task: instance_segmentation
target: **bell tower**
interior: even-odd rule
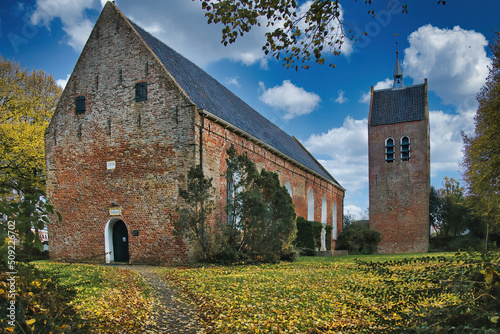
[[[429,116],[427,90],[427,78],[424,83],[405,87],[403,79],[403,74],[397,53],[393,87],[375,91],[372,85],[368,126],[369,140],[369,212],[370,228],[380,232],[382,239],[379,245],[379,253],[398,253],[427,252],[429,245],[429,217],[430,167]]]

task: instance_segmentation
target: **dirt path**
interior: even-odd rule
[[[130,265],[123,268],[125,268],[136,271],[142,276],[146,283],[153,287],[154,291],[154,296],[160,302],[161,306],[158,312],[156,322],[156,328],[146,329],[145,333],[151,334],[162,333],[204,333],[203,327],[194,306],[189,303],[182,300],[175,288],[171,285],[157,272],[155,267],[141,266]]]

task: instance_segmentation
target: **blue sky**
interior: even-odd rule
[[[431,141],[431,184],[439,188],[445,175],[460,179],[460,163],[462,159],[462,142],[460,132],[471,133],[474,129],[473,117],[477,109],[476,94],[484,84],[492,55],[487,43],[495,40],[495,31],[499,29],[500,0],[448,0],[445,6],[437,5],[437,0],[374,0],[375,5],[369,7],[361,0],[341,0],[345,22],[355,31],[365,31],[369,34],[355,43],[345,42],[340,56],[329,55],[327,59],[335,64],[336,68],[314,65],[308,70],[290,70],[283,67],[281,62],[264,55],[261,48],[264,43],[265,27],[256,28],[232,45],[225,47],[220,44],[221,26],[207,25],[199,0],[117,0],[116,4],[125,15],[189,59],[195,62],[258,111],[291,135],[297,137],[346,189],[345,211],[361,218],[368,207],[368,189],[367,120],[369,108],[368,94],[372,85],[379,89],[391,86],[396,57],[396,33],[403,70],[405,84],[421,83],[428,77]],[[0,5],[0,53],[4,58],[17,61],[29,69],[40,69],[51,74],[63,87],[74,66],[105,1],[99,0],[37,0],[23,1],[3,0]],[[402,14],[399,6],[404,3],[408,4],[408,13]],[[373,18],[367,13],[370,8],[378,14]],[[309,1],[300,1],[301,5],[307,6]]]

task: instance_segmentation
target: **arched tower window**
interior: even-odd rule
[[[308,218],[306,218],[310,221],[314,221],[314,198],[313,191],[314,190],[310,189],[308,195]]]
[[[401,145],[401,160],[404,161],[409,161],[410,159],[410,138],[407,136],[403,136],[400,143]]]
[[[385,160],[387,163],[391,163],[394,162],[394,139],[392,138],[387,138],[385,142]]]
[[[324,194],[322,201],[322,210],[321,223],[324,225],[328,224],[327,223],[327,202],[326,197]]]
[[[333,239],[337,239],[337,204],[335,200],[334,202],[333,209],[333,213],[332,230],[332,237]]]

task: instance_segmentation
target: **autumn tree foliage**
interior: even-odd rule
[[[299,69],[298,63],[302,63],[301,68],[307,69],[311,61],[320,64],[325,64],[327,54],[340,55],[342,51],[342,45],[348,41],[356,40],[358,32],[354,33],[344,20],[343,15],[343,9],[339,0],[320,0],[308,1],[284,0],[201,0],[205,15],[208,19],[208,23],[219,23],[223,24],[222,35],[222,43],[226,45],[236,42],[237,38],[249,32],[253,26],[267,26],[266,41],[262,48],[265,54],[270,54],[278,60],[282,59],[287,68]],[[403,13],[407,13],[407,1],[399,1],[389,0],[383,2],[390,10],[394,6]],[[374,6],[378,1],[364,0],[368,7],[367,15],[376,16]],[[446,4],[444,0],[437,0],[437,4]],[[329,66],[335,67],[334,63],[329,63]]]
[[[497,40],[491,47],[493,54],[493,60],[486,83],[477,96],[479,106],[475,118],[475,133],[471,135],[463,135],[464,145],[463,177],[467,185],[468,194],[471,199],[469,202],[474,211],[482,216],[488,222],[488,230],[500,228],[500,109],[500,33],[497,33]]]
[[[22,68],[20,64],[7,60],[0,56],[0,191],[4,194],[11,194],[13,190],[24,193],[44,193],[45,185],[44,133],[52,116],[61,93],[61,88],[57,86],[52,77],[42,71],[30,71]]]
[[[0,56],[0,218],[3,222],[0,226],[0,251],[7,260],[7,246],[18,241],[13,239],[19,238],[25,251],[29,253],[34,247],[42,249],[39,237],[36,231],[43,228],[48,221],[48,216],[54,213],[53,208],[44,197],[45,191],[45,176],[44,133],[52,116],[61,93],[61,89],[56,84],[51,76],[41,71],[23,69],[20,64],[7,60]]]

